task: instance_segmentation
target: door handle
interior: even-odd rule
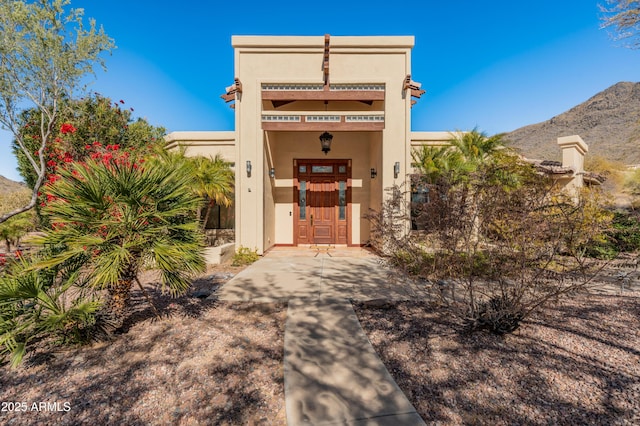
[[[310,217],[310,223],[312,227],[313,225],[313,214],[311,214]]]

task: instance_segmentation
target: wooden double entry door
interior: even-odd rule
[[[351,204],[351,160],[337,160],[312,159],[308,160],[294,160],[294,243],[298,245],[315,244],[351,244],[350,208]]]

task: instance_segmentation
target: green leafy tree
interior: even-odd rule
[[[119,150],[141,151],[150,146],[162,146],[165,128],[153,126],[143,119],[133,119],[131,110],[123,107],[125,101],[114,102],[109,98],[96,93],[78,100],[64,100],[52,132],[51,143],[44,149],[45,162],[45,184],[50,174],[55,174],[57,169],[69,162],[84,161],[94,153],[92,148],[117,146]],[[22,117],[21,134],[28,150],[34,152],[39,149],[39,130],[37,126],[41,112],[35,108],[23,112]],[[34,188],[39,176],[31,166],[27,157],[16,140],[13,141],[13,151],[18,160],[18,169],[25,182],[30,188]]]
[[[639,36],[640,24],[640,1],[634,0],[607,0],[605,5],[600,5],[601,16],[602,23],[601,28],[611,28],[614,30],[613,37],[616,40],[626,40],[626,46],[635,49],[640,48],[640,40]]]
[[[162,291],[168,290],[172,295],[182,294],[190,285],[190,275],[204,269],[203,244],[204,240],[194,213],[201,200],[190,191],[191,176],[182,169],[159,165],[149,166],[137,158],[113,157],[108,152],[101,160],[97,158],[60,171],[60,179],[47,188],[52,199],[44,211],[51,217],[52,227],[39,242],[62,249],[59,253],[40,263],[38,267],[52,267],[74,259],[82,260],[91,285],[98,289],[106,289],[108,296],[100,317],[116,328],[121,325],[129,303],[131,289],[135,281],[142,288],[138,280],[139,273],[146,268],[160,271]]]
[[[34,171],[37,177],[34,183],[32,197],[27,204],[0,216],[0,224],[13,216],[33,208],[37,202],[37,193],[45,178],[46,167],[45,150],[54,137],[54,132],[63,99],[72,99],[77,91],[83,78],[92,73],[95,62],[103,65],[100,54],[113,48],[113,41],[91,19],[87,28],[83,22],[83,11],[79,9],[68,9],[69,0],[40,0],[31,2],[11,0],[0,0],[0,108],[0,125],[12,132],[17,145],[24,154],[29,165]],[[34,108],[39,112],[38,121],[34,124],[38,130],[36,150],[30,149],[21,130],[24,109]]]
[[[12,217],[4,222],[0,223],[0,239],[5,242],[7,252],[11,252],[11,245],[17,245],[19,241],[26,233],[34,228],[34,216],[32,212],[24,212],[20,214]],[[0,214],[23,205],[27,202],[30,197],[29,191],[19,191],[0,195]]]

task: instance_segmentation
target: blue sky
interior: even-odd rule
[[[295,2],[183,0],[179,2],[164,0],[72,0],[72,7],[84,8],[86,17],[93,17],[115,41],[117,48],[106,59],[108,72],[98,71],[90,89],[116,100],[123,99],[135,114],[169,130],[233,130],[233,111],[218,97],[233,80],[233,50],[230,44],[233,35],[414,35],[416,43],[412,55],[412,76],[428,91],[412,110],[413,130],[446,131],[477,128],[492,134],[547,120],[620,81],[640,81],[640,51],[618,47],[599,26],[598,0],[477,1],[341,1]],[[10,149],[10,135],[4,131],[0,136],[0,174],[20,181]]]

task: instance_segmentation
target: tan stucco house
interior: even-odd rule
[[[424,92],[412,78],[411,57],[414,40],[412,36],[337,37],[325,35],[301,37],[279,36],[233,36],[235,72],[233,83],[222,97],[235,109],[235,131],[215,132],[173,132],[167,136],[168,148],[185,145],[189,155],[222,156],[235,165],[235,205],[223,215],[234,224],[236,245],[257,249],[260,254],[274,246],[306,246],[311,245],[362,246],[370,240],[369,223],[363,216],[372,208],[380,208],[386,188],[404,182],[410,170],[412,147],[425,144],[443,145],[452,135],[448,132],[411,132],[411,108]]]

